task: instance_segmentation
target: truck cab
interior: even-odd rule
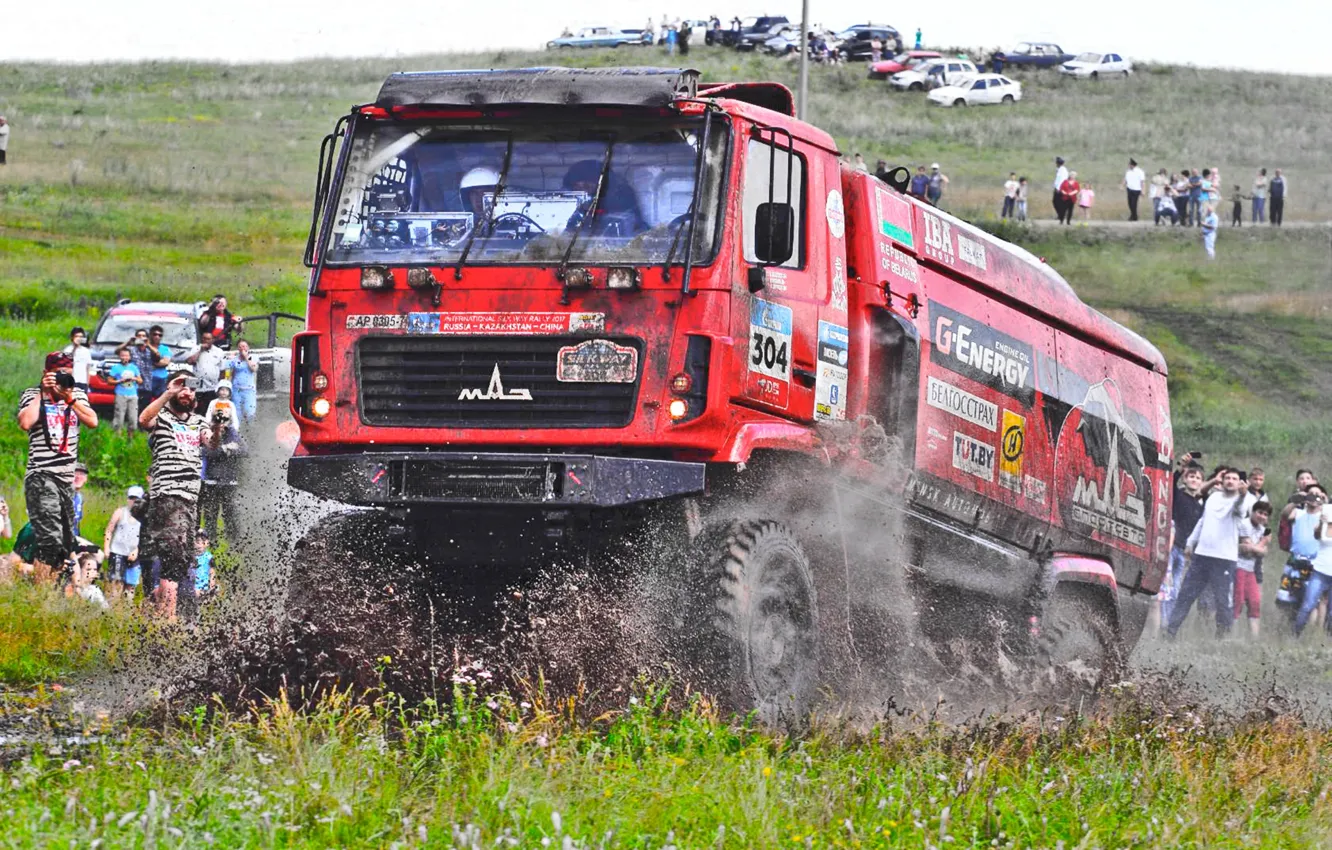
[[[1082,628],[1095,650],[1089,666],[1103,680],[1135,639],[1164,570],[1168,536],[1170,431],[1164,360],[1150,344],[1082,304],[1064,279],[1036,258],[842,163],[833,138],[796,118],[791,91],[775,83],[704,83],[690,70],[566,68],[393,74],[372,103],[354,108],[324,141],[307,262],[311,269],[307,329],[293,340],[292,409],[302,435],[287,472],[292,486],[356,507],[347,528],[318,531],[327,538],[391,540],[449,563],[420,571],[455,583],[574,550],[585,563],[628,563],[678,576],[679,596],[656,608],[668,633],[694,636],[678,660],[738,708],[773,718],[806,711],[831,660],[874,649],[908,597],[912,630],[947,644],[959,633],[1028,658],[1052,658]]]

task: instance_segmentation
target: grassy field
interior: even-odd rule
[[[1144,646],[1136,669],[1148,680],[1164,669],[1237,716],[1263,701],[1264,675],[1294,696],[1266,715],[1222,724],[1180,702],[1126,693],[1087,718],[1032,717],[958,725],[908,717],[872,731],[829,724],[796,741],[722,721],[707,706],[640,685],[625,709],[596,719],[528,692],[518,701],[482,697],[408,710],[386,695],[370,704],[328,703],[316,711],[179,706],[148,723],[72,718],[46,685],[111,662],[146,630],[135,614],[95,615],[83,604],[37,598],[22,588],[0,589],[0,685],[24,689],[0,693],[0,846],[197,844],[306,846],[359,845],[718,847],[837,846],[1196,847],[1324,845],[1332,838],[1327,796],[1332,767],[1325,647],[1316,636],[1293,646],[1269,636],[1260,644]],[[1044,187],[1054,154],[1061,154],[1102,192],[1098,216],[1122,216],[1117,183],[1129,154],[1149,169],[1212,166],[1243,186],[1258,166],[1285,168],[1293,184],[1288,219],[1332,219],[1332,165],[1323,148],[1332,126],[1332,80],[1159,67],[1105,86],[1023,74],[1027,100],[1013,109],[938,110],[865,79],[862,67],[813,68],[810,115],[850,153],[911,165],[939,160],[952,178],[945,205],[1024,245],[1059,269],[1087,301],[1151,338],[1169,359],[1177,446],[1269,468],[1269,491],[1283,493],[1296,466],[1332,469],[1332,427],[1321,412],[1330,391],[1332,251],[1328,229],[1222,231],[1217,262],[1206,263],[1193,230],[1020,229],[995,222],[1000,187],[1010,169]],[[49,351],[119,297],[192,300],[227,291],[240,312],[303,311],[303,245],[318,141],[350,104],[371,100],[386,72],[404,69],[666,61],[654,52],[610,51],[571,55],[509,54],[231,66],[186,63],[74,66],[0,63],[0,110],[13,124],[9,165],[0,170],[0,410],[9,412]],[[83,443],[92,472],[85,535],[96,539],[127,484],[143,479],[146,447],[99,429]],[[709,79],[795,79],[793,64],[701,49],[690,57]],[[0,426],[0,488],[20,525],[24,434]],[[1044,216],[1044,192],[1033,191],[1032,213]]]

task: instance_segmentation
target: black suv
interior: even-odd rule
[[[900,35],[892,26],[867,24],[850,27],[839,34],[842,40],[840,50],[845,58],[852,61],[870,59],[872,55],[871,42],[876,38],[883,44],[882,49],[885,56],[892,56],[894,42]]]
[[[755,50],[770,38],[775,35],[782,25],[790,25],[789,19],[784,16],[760,16],[743,25],[736,40],[735,46],[737,50],[748,51]]]

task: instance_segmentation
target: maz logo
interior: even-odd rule
[[[520,401],[531,401],[532,397],[529,389],[517,389],[506,391],[503,385],[499,369],[496,362],[487,390],[483,392],[478,389],[462,389],[458,397],[458,401],[491,400]]]

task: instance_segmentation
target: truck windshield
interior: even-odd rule
[[[328,264],[397,263],[452,264],[467,250],[467,265],[560,262],[573,241],[571,261],[586,264],[639,264],[682,263],[702,133],[702,121],[681,121],[662,126],[568,123],[555,126],[490,127],[363,123],[353,140],[325,259]],[[714,121],[704,162],[703,185],[694,233],[694,262],[706,261],[712,256],[720,211],[727,128]]]

